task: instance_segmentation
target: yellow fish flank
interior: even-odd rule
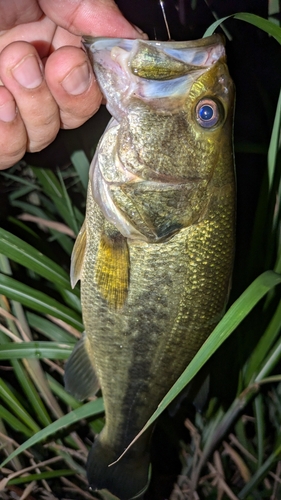
[[[71,270],[72,286],[81,279],[81,296],[85,333],[66,364],[65,379],[66,388],[80,400],[92,395],[101,387],[105,403],[106,424],[90,450],[87,467],[88,480],[93,489],[107,489],[122,500],[140,496],[148,486],[149,468],[149,445],[152,429],[148,430],[115,465],[108,466],[116,461],[151,416],[164,396],[181,374],[221,318],[228,297],[234,253],[235,187],[232,146],[232,129],[234,98],[234,88],[226,66],[224,46],[220,37],[215,35],[209,38],[187,42],[162,42],[115,39],[86,39],[86,46],[109,110],[113,117],[100,141],[91,166],[85,220],[74,246]]]

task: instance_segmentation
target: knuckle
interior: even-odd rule
[[[0,168],[3,169],[7,168],[13,165],[21,159],[24,155],[26,151],[26,144],[27,140],[26,131],[24,126],[19,116],[18,116],[14,122],[6,123],[1,122],[0,125]]]
[[[0,169],[2,170],[8,168],[12,166],[20,160],[24,155],[26,151],[26,146],[25,142],[21,144],[22,145],[16,144],[15,144],[13,149],[12,144],[9,148],[9,149],[4,150],[3,144],[0,146],[1,148]]]

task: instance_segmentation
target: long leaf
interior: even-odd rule
[[[59,344],[55,342],[43,341],[36,341],[34,342],[28,342],[14,343],[0,344],[0,360],[18,359],[27,358],[33,358],[62,359],[67,359],[71,353],[75,344],[76,343],[68,344]]]
[[[67,289],[71,289],[69,277],[67,273],[57,264],[30,245],[11,233],[1,228],[0,229],[0,253],[6,255],[9,259],[13,260],[30,269],[52,282]]]
[[[39,394],[34,385],[28,373],[20,360],[14,359],[11,363],[13,367],[16,376],[26,397],[30,404],[33,408],[38,420],[44,426],[48,425],[52,422],[44,405],[42,397],[42,393]],[[0,354],[2,349],[2,344],[0,347]],[[9,343],[10,346],[15,344]]]
[[[15,300],[28,307],[38,312],[51,315],[64,321],[80,331],[83,331],[83,326],[78,315],[68,308],[44,293],[19,282],[11,277],[0,274],[0,293],[11,299]]]
[[[43,480],[50,479],[58,477],[63,477],[76,474],[75,473],[75,471],[68,469],[61,469],[63,470],[58,470],[48,471],[40,473],[31,474],[26,476],[24,476],[17,478],[12,479],[6,484],[11,485],[23,484],[28,483],[34,481],[41,481]],[[41,467],[39,463],[38,468]]]
[[[243,13],[238,13],[233,15],[227,16],[216,21],[211,25],[209,27],[204,34],[204,37],[211,36],[220,24],[221,24],[228,19],[232,17],[235,19],[244,21],[249,23],[266,32],[272,36],[281,44],[281,28],[275,24],[261,17],[254,14],[242,12]]]
[[[85,153],[83,150],[76,150],[71,156],[71,160],[74,167],[80,179],[82,185],[85,190],[86,191],[89,179],[89,166],[90,168],[89,162]]]
[[[66,224],[77,234],[78,230],[77,223],[73,210],[72,205],[64,185],[61,185],[54,173],[50,170],[33,167],[32,169],[43,187],[45,193],[51,198],[55,205],[60,215],[63,219]]]
[[[24,424],[30,428],[33,432],[37,432],[40,428],[33,419],[27,412],[6,384],[1,378],[0,381],[0,398],[7,404],[17,417],[17,418],[21,419]]]
[[[58,326],[53,322],[43,317],[38,315],[31,312],[27,312],[26,315],[27,320],[30,327],[36,330],[52,341],[60,343],[64,343],[73,342],[73,336],[62,328]]]
[[[248,385],[254,377],[264,360],[268,352],[271,348],[274,342],[278,336],[280,332],[281,326],[281,300],[277,307],[275,312],[272,316],[270,321],[264,333],[255,347],[252,353],[245,371],[245,384]]]
[[[66,415],[65,415],[48,426],[41,430],[25,442],[20,446],[0,464],[0,468],[7,464],[11,460],[30,447],[45,439],[51,435],[77,422],[82,419],[92,417],[101,413],[104,411],[104,407],[102,397],[86,404],[79,408],[74,410]]]
[[[260,468],[258,468],[256,472],[250,480],[238,494],[238,498],[241,500],[245,500],[251,498],[247,495],[253,491],[254,487],[258,485],[262,480],[275,462],[280,459],[281,455],[281,445],[279,439],[279,442],[274,450]]]
[[[276,164],[276,160],[279,148],[280,131],[281,117],[281,90],[280,92],[276,110],[274,122],[271,137],[270,143],[268,151],[268,173],[269,193],[272,186]]]
[[[0,405],[0,418],[4,421],[11,427],[18,432],[20,432],[26,436],[27,437],[31,437],[34,433],[30,428],[25,425],[16,417],[4,407],[5,406]]]

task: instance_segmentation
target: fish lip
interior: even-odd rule
[[[132,39],[108,37],[95,37],[88,35],[82,35],[82,41],[83,45],[88,48],[94,44],[101,43],[108,49],[111,43],[112,47],[122,44],[125,46],[131,45],[132,46],[134,42],[138,41],[142,42],[147,45],[157,47],[161,46],[161,47],[181,49],[188,48],[203,47],[212,45],[216,45],[220,44],[225,45],[225,41],[224,37],[220,34],[213,34],[211,36],[194,40],[182,41],[160,41],[156,40]]]

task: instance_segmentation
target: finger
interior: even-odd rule
[[[59,129],[59,114],[57,105],[50,92],[44,79],[42,63],[34,47],[26,42],[14,42],[6,47],[0,55],[0,77],[4,86],[8,89],[15,99],[20,115],[25,126],[28,139],[27,142],[27,150],[33,152],[41,150],[53,141],[56,136]]]
[[[17,0],[10,0],[7,3],[7,0],[0,0],[0,30],[7,30],[12,28],[20,24],[31,22],[39,20],[42,15],[42,11],[39,6],[37,0],[20,0],[20,2]]]
[[[84,0],[82,3],[81,0],[73,0],[70,2],[67,0],[60,0],[60,3],[55,0],[39,0],[39,4],[44,13],[58,25],[78,35],[106,36],[113,37],[136,38],[142,37],[142,32],[133,27],[123,16],[113,0]]]
[[[43,15],[38,22],[27,23],[16,26],[12,29],[0,33],[0,52],[8,45],[16,41],[25,41],[31,43],[36,49],[41,59],[49,55],[50,51],[52,48],[52,41],[56,31],[56,25],[49,19]],[[69,34],[69,36],[74,37],[74,35]]]
[[[25,127],[17,110],[15,100],[9,91],[4,87],[0,87],[0,152],[1,150],[0,159],[0,169],[4,169],[13,165],[22,158],[26,150],[27,137]]]
[[[101,104],[102,96],[97,84],[86,55],[81,49],[74,47],[62,47],[57,50],[48,58],[45,69],[45,77],[50,90],[60,109],[61,128],[74,128],[79,126],[92,116],[97,110]]]

